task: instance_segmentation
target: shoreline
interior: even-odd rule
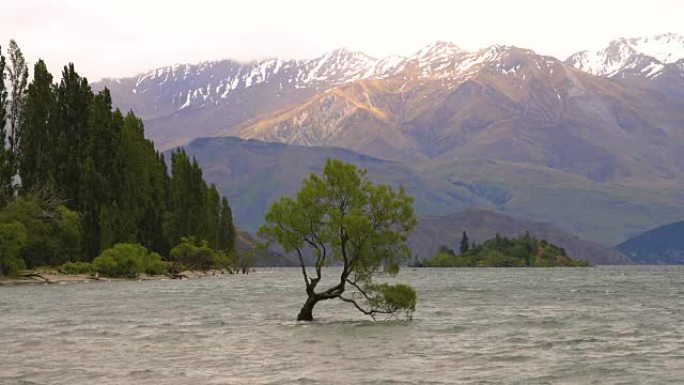
[[[32,285],[47,285],[77,283],[102,282],[123,281],[150,281],[173,280],[198,279],[203,278],[217,278],[226,275],[233,275],[224,271],[216,270],[210,270],[206,272],[188,271],[184,271],[179,274],[180,278],[175,278],[169,275],[157,275],[153,276],[142,274],[138,277],[134,278],[95,277],[89,274],[62,274],[54,272],[44,273],[35,273],[35,275],[12,278],[0,278],[0,287]]]

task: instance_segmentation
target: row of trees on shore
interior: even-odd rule
[[[155,150],[153,143],[145,138],[143,123],[133,112],[124,113],[112,107],[112,97],[107,89],[94,93],[87,79],[79,75],[71,63],[64,67],[60,79],[57,83],[42,60],[36,62],[29,82],[29,66],[16,43],[11,41],[5,57],[0,49],[0,143],[5,145],[0,147],[0,274],[10,274],[22,266],[57,265],[70,261],[89,261],[117,243],[134,243],[166,257],[186,236],[229,254],[234,249],[235,235],[231,208],[226,198],[221,196],[215,186],[205,182],[198,162],[181,149],[171,152],[169,173],[164,155]]]

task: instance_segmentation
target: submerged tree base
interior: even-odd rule
[[[313,301],[310,299],[306,301],[306,302],[300,311],[297,317],[297,321],[313,321],[313,309],[317,301]]]

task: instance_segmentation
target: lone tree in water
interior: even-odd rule
[[[298,316],[298,321],[312,321],[314,307],[319,301],[335,299],[350,303],[363,313],[375,319],[375,315],[402,312],[409,319],[415,309],[416,295],[414,288],[404,284],[378,284],[373,282],[373,276],[384,267],[385,271],[395,276],[402,262],[409,260],[410,253],[406,244],[407,236],[416,224],[412,204],[413,198],[405,193],[403,189],[394,190],[390,186],[373,184],[367,179],[365,170],[359,170],[353,165],[337,160],[327,160],[322,177],[312,174],[302,182],[302,186],[295,199],[283,197],[272,205],[266,215],[265,222],[258,234],[269,242],[277,242],[287,252],[296,252],[299,259],[308,297]],[[342,264],[340,276],[335,285],[322,290],[317,290],[324,268],[332,263]],[[307,268],[304,255],[312,255],[315,259],[313,266]]]

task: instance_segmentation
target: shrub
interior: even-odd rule
[[[92,274],[94,271],[93,265],[91,263],[83,262],[66,262],[61,266],[60,271],[64,274]]]
[[[162,261],[161,256],[154,252],[146,255],[145,260],[145,273],[149,275],[162,275],[168,272],[168,267],[166,263]]]
[[[416,291],[411,286],[404,284],[390,284],[384,283],[377,285],[371,285],[366,288],[366,292],[371,294],[371,305],[380,311],[391,314],[400,311],[404,311],[407,319],[411,318],[412,314],[415,310],[417,298]]]
[[[81,223],[79,214],[60,205],[55,206],[49,199],[33,196],[19,197],[6,207],[0,210],[0,223],[20,222],[26,230],[26,241],[18,256],[23,260],[29,268],[47,265],[52,266],[60,265],[72,258],[81,254]]]
[[[14,257],[11,257],[0,259],[0,276],[14,277],[18,276],[21,272],[26,269],[26,265],[22,259]]]
[[[193,238],[181,238],[181,243],[174,247],[170,252],[170,258],[172,262],[172,270],[176,271],[182,268],[197,269],[205,271],[214,266],[216,258],[219,253],[213,249],[209,247],[207,241],[196,242]]]
[[[423,261],[424,266],[429,267],[465,267],[470,265],[470,261],[466,256],[462,255],[456,255],[443,252],[439,252],[433,257]]]
[[[20,252],[27,242],[27,232],[25,226],[21,223],[17,221],[13,221],[0,224],[0,276],[17,276],[22,270],[26,269],[25,263],[19,256]]]
[[[222,252],[218,252],[214,254],[213,262],[213,266],[218,269],[224,269],[232,272],[235,265],[235,260],[232,254],[226,254]]]
[[[144,246],[137,244],[131,244],[121,243],[115,245],[111,248],[104,250],[101,255],[95,258],[93,262],[94,269],[101,274],[111,277],[122,277],[133,278],[137,277],[146,270],[146,263],[149,259],[148,252]]]

